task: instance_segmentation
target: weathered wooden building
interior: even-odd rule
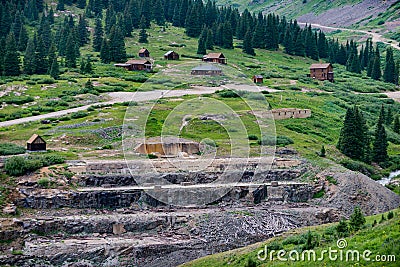
[[[38,135],[37,134],[33,134],[27,142],[27,150],[30,151],[45,151],[46,149],[46,144],[45,140]]]
[[[149,49],[143,48],[139,50],[138,55],[138,56],[143,58],[144,57],[150,57],[150,52],[147,50]]]
[[[168,52],[164,54],[164,59],[169,60],[179,60],[179,54],[177,52],[173,51],[168,51]]]
[[[253,78],[253,82],[258,84],[262,84],[263,82],[263,76],[261,75],[254,75]]]
[[[202,59],[202,61],[207,62],[217,63],[222,64],[227,64],[227,60],[223,53],[209,53],[208,55],[204,55]]]
[[[206,75],[215,76],[222,75],[222,69],[214,65],[210,64],[205,64],[207,65],[201,65],[196,67],[191,70],[191,75]]]
[[[333,67],[331,63],[319,63],[317,64],[312,64],[310,67],[310,73],[308,76],[314,79],[317,79],[322,81],[324,80],[328,80],[332,82],[334,81],[334,76]]]
[[[151,71],[152,69],[152,64],[150,61],[143,59],[138,59],[140,60],[132,59],[134,60],[129,60],[125,63],[118,63],[113,65],[117,67],[122,67],[130,71],[140,71],[144,70],[147,71]]]

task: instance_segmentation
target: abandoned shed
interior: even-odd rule
[[[174,51],[168,51],[168,52],[164,54],[164,59],[169,60],[179,60],[179,54]]]
[[[334,79],[333,67],[331,63],[320,63],[318,64],[312,64],[310,67],[310,74],[306,75],[309,77],[323,81],[326,80],[328,80],[333,83]]]
[[[208,75],[213,76],[222,75],[222,69],[221,69],[214,65],[210,64],[205,64],[207,65],[201,65],[196,67],[191,70],[191,75]]]
[[[224,53],[209,53],[208,55],[204,55],[202,59],[202,61],[207,62],[218,63],[223,64],[227,64],[227,60],[223,54]]]
[[[263,82],[263,76],[261,75],[254,75],[253,78],[253,82],[258,84],[262,84]]]
[[[152,69],[152,65],[150,61],[144,59],[141,59],[137,60],[129,60],[125,63],[118,63],[113,65],[117,67],[122,67],[130,71],[142,71],[140,70],[151,71]]]
[[[150,52],[147,50],[149,49],[143,48],[139,50],[138,55],[140,57],[150,57]]]
[[[42,138],[38,135],[37,134],[33,134],[27,142],[27,150],[32,151],[45,151],[46,149],[46,143],[43,138]]]

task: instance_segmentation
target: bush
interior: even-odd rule
[[[48,187],[50,183],[49,179],[47,178],[42,178],[38,180],[37,183],[40,187],[44,188],[48,188]]]
[[[374,168],[363,162],[352,160],[345,159],[340,162],[340,164],[344,166],[344,167],[353,171],[357,171],[362,173],[376,180],[380,179],[381,178],[377,176],[376,177]]]
[[[7,174],[14,176],[20,176],[25,174],[36,170],[42,167],[51,165],[56,164],[60,164],[65,162],[64,158],[58,155],[45,155],[41,156],[30,156],[27,158],[20,156],[15,156],[10,158],[6,160],[4,168]]]
[[[21,146],[15,144],[9,143],[4,143],[0,144],[0,155],[12,155],[21,154],[25,153],[25,148]]]
[[[147,154],[147,157],[150,159],[157,159],[158,157],[156,155],[152,154]]]
[[[8,174],[12,176],[19,176],[25,174],[27,170],[26,167],[26,159],[20,156],[15,156],[6,160],[4,168],[7,173]]]
[[[217,93],[220,97],[227,98],[238,98],[240,97],[238,93],[232,90],[220,90],[222,91],[218,91]]]
[[[248,139],[251,140],[258,140],[258,136],[256,135],[251,135],[253,134],[249,135],[248,134]]]
[[[394,216],[394,215],[393,211],[389,211],[387,218],[389,220],[393,218]]]
[[[74,119],[82,118],[88,116],[88,113],[83,111],[79,111],[71,114],[71,118]]]
[[[357,205],[354,209],[353,213],[350,217],[349,225],[352,230],[356,231],[360,230],[363,225],[364,225],[366,221],[363,214],[361,210]]]
[[[338,224],[336,227],[336,230],[338,237],[342,238],[343,237],[347,237],[349,234],[349,227],[347,221],[343,218]]]
[[[379,21],[378,21],[377,25],[382,25],[386,22],[382,20],[381,20]]]

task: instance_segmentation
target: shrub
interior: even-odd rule
[[[323,197],[325,193],[324,189],[321,189],[321,190],[315,193],[314,193],[313,197],[314,199],[318,198],[322,198]]]
[[[55,80],[51,78],[44,78],[46,79],[42,79],[37,82],[40,84],[51,84],[55,83]]]
[[[380,179],[379,178],[381,177],[376,177],[374,176],[375,172],[372,166],[369,166],[368,164],[361,162],[358,161],[345,159],[340,162],[340,164],[344,166],[344,167],[353,171],[357,171],[362,173],[372,178]]]
[[[336,227],[336,230],[338,237],[347,237],[349,234],[349,227],[347,221],[343,218],[342,218]]]
[[[152,154],[147,154],[147,157],[150,159],[154,159],[158,158],[156,155]]]
[[[238,98],[240,97],[238,93],[232,90],[220,90],[222,91],[218,91],[217,93],[220,97],[227,98]]]
[[[50,183],[49,179],[47,178],[42,178],[38,180],[37,183],[40,187],[44,188],[48,188],[48,187]]]
[[[88,113],[83,111],[79,111],[71,114],[71,118],[74,119],[82,118],[88,116]]]
[[[0,144],[0,155],[12,155],[21,154],[25,153],[25,148],[21,146],[15,144],[9,143],[2,143],[4,144]]]
[[[382,25],[386,22],[382,20],[381,20],[379,21],[378,21],[377,25]]]
[[[20,156],[15,156],[6,160],[4,168],[5,168],[6,173],[12,176],[19,176],[25,174],[26,170],[26,159]]]
[[[393,218],[394,216],[394,215],[393,211],[389,211],[387,218],[389,220]]]
[[[251,140],[258,140],[258,136],[256,135],[250,134],[252,135],[248,135],[248,139]]]

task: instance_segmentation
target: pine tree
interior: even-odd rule
[[[349,227],[347,222],[343,217],[339,222],[337,226],[336,227],[336,231],[338,235],[338,237],[343,238],[343,237],[347,237],[349,234]]]
[[[318,38],[318,43],[317,41],[318,47],[319,56],[322,58],[327,58],[328,54],[327,43],[325,35],[322,31],[319,31]]]
[[[386,162],[388,158],[387,149],[388,146],[386,132],[384,126],[384,117],[385,112],[382,104],[381,110],[376,128],[373,145],[372,158],[374,162],[379,163]]]
[[[105,38],[103,38],[102,44],[100,52],[100,57],[102,62],[107,64],[111,62],[110,47],[108,40]]]
[[[94,33],[93,42],[93,47],[94,51],[99,52],[100,52],[103,39],[103,30],[102,23],[100,18],[96,18]]]
[[[88,57],[87,60],[85,67],[85,73],[90,74],[94,73],[93,72],[93,68],[90,57]]]
[[[140,22],[141,28],[139,35],[139,42],[142,43],[148,43],[148,41],[147,37],[148,37],[146,29],[145,22],[146,21],[144,17],[145,16],[142,16],[141,23]]]
[[[164,8],[161,0],[156,0],[155,4],[154,5],[154,10],[155,10],[154,14],[154,18],[157,24],[157,25],[161,25],[161,26],[165,24]]]
[[[400,69],[400,60],[397,60],[395,65],[394,74],[394,83],[395,85],[399,85],[399,81]]]
[[[89,33],[87,29],[88,25],[88,23],[85,17],[81,15],[79,17],[78,27],[77,25],[78,39],[78,45],[81,46],[82,46],[88,43],[89,41]]]
[[[20,73],[20,60],[19,55],[17,51],[16,41],[15,40],[14,34],[15,33],[11,32],[7,35],[6,42],[5,52],[4,59],[4,75],[7,76],[18,76]]]
[[[203,28],[202,34],[200,36],[198,40],[198,43],[197,54],[203,55],[206,54],[206,42],[207,34],[208,30],[205,28]]]
[[[387,125],[391,125],[391,124],[393,120],[393,116],[392,109],[389,105],[385,118],[385,124]]]
[[[294,54],[300,56],[304,56],[305,54],[305,47],[304,40],[300,31],[297,35],[297,37],[294,46]]]
[[[230,24],[228,23],[230,22],[224,22],[226,23],[222,24],[221,31],[222,29],[222,42],[221,47],[228,49],[233,49],[233,32]]]
[[[65,5],[64,1],[66,0],[59,0],[57,5],[56,9],[60,11],[64,11],[65,9]]]
[[[65,59],[65,63],[68,68],[75,68],[76,66],[76,60],[78,56],[77,57],[76,50],[76,46],[75,39],[72,33],[73,32],[71,32],[68,37],[67,43],[66,44]]]
[[[59,79],[60,74],[59,65],[57,61],[57,57],[56,59],[55,57],[51,65],[50,72],[50,76],[56,80]]]
[[[41,36],[39,36],[37,41],[36,50],[36,69],[35,73],[38,74],[46,74],[48,69],[47,53],[46,53],[44,44],[43,40]]]
[[[393,125],[393,131],[398,134],[400,134],[400,116],[398,115],[396,116],[395,117]]]
[[[33,38],[30,38],[28,42],[27,47],[25,51],[24,57],[23,64],[24,73],[31,75],[35,73],[36,71],[36,63],[35,46]]]
[[[86,0],[77,0],[77,7],[81,9],[85,9],[86,5]]]
[[[383,75],[383,79],[385,82],[394,83],[395,81],[395,64],[393,56],[393,51],[392,47],[389,46],[386,51],[386,60],[385,67]]]
[[[26,29],[24,25],[21,25],[20,31],[19,33],[18,46],[18,50],[21,51],[25,51],[27,46],[28,39],[28,35]]]
[[[368,161],[369,147],[369,142],[368,131],[365,120],[360,112],[356,106],[352,108],[348,108],[346,114],[343,127],[341,130],[339,139],[337,147],[342,153],[351,158],[359,160]]]
[[[376,49],[374,59],[372,65],[371,74],[371,78],[377,80],[379,80],[381,78],[382,72],[381,74],[380,59],[380,55],[378,47],[376,47]]]
[[[326,150],[324,146],[325,145],[322,145],[320,153],[320,157],[326,157]]]
[[[362,226],[366,223],[366,220],[361,210],[358,206],[356,206],[351,216],[350,217],[349,224],[350,228],[354,231],[356,231],[360,230]]]
[[[256,55],[252,45],[252,33],[248,30],[243,41],[243,52],[248,54],[254,56]]]
[[[214,47],[214,39],[212,31],[209,28],[207,31],[206,45],[206,49],[211,50],[215,49],[214,48],[213,45]]]
[[[118,62],[125,62],[127,58],[126,53],[124,38],[123,34],[121,32],[120,28],[116,25],[115,25],[111,28],[110,37],[110,41],[109,45],[110,51],[111,61]]]

